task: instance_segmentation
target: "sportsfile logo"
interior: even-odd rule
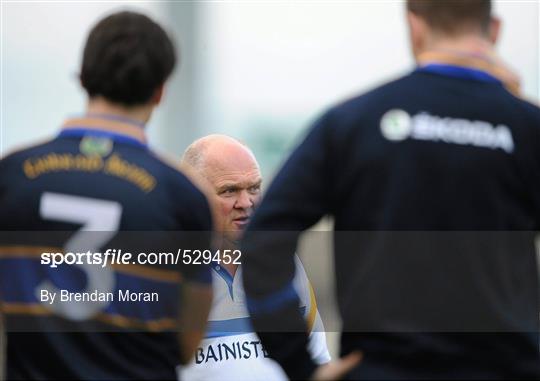
[[[417,114],[411,117],[407,112],[399,109],[394,109],[385,113],[381,119],[380,126],[382,134],[385,138],[391,141],[402,141],[408,138],[416,140],[421,140],[479,147],[494,149],[500,149],[508,153],[512,153],[514,149],[514,142],[510,129],[504,125],[500,125],[494,126],[486,121],[473,121],[469,120],[435,116],[424,112]]]

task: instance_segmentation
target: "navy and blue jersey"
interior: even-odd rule
[[[512,95],[497,78],[476,68],[434,63],[330,109],[318,120],[275,178],[246,233],[244,245],[244,279],[255,327],[270,355],[276,358],[292,378],[307,378],[315,367],[304,349],[305,339],[303,324],[294,307],[297,302],[288,290],[297,236],[325,215],[334,216],[334,246],[338,305],[343,320],[342,355],[357,350],[364,352],[364,362],[352,373],[351,378],[539,378],[539,292],[534,237],[540,226],[540,109]],[[300,332],[283,340],[267,332],[280,321],[280,330]]]
[[[189,266],[170,258],[159,263],[138,261],[138,253],[175,252],[179,249],[208,249],[212,225],[208,204],[202,193],[173,165],[169,165],[147,147],[143,126],[133,121],[110,115],[89,115],[82,118],[68,120],[57,137],[47,142],[14,153],[0,160],[0,300],[7,331],[7,378],[15,379],[176,379],[175,368],[180,358],[178,340],[182,282],[195,282],[207,284],[211,281],[210,271],[205,265]],[[130,262],[98,266],[78,263],[53,266],[43,259],[43,253],[87,252],[100,253],[107,249],[133,253]],[[61,290],[68,298],[71,292],[106,297],[102,300],[59,302]],[[59,292],[54,303],[41,295],[42,290]]]

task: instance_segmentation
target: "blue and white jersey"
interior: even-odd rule
[[[262,346],[259,338],[252,328],[246,305],[245,294],[242,283],[242,266],[238,268],[233,278],[223,267],[215,265],[213,273],[214,301],[209,318],[207,334],[197,351],[195,357],[190,365],[178,368],[181,379],[185,381],[210,380],[287,380],[286,375],[278,364],[270,358]],[[330,361],[323,324],[318,312],[314,293],[300,260],[296,257],[296,271],[294,281],[294,286],[300,300],[300,309],[307,322],[310,329],[310,336],[309,349],[314,362],[321,364]]]
[[[117,115],[93,114],[67,120],[58,135],[51,140],[14,153],[0,160],[0,310],[3,314],[6,333],[6,379],[78,379],[101,380],[128,379],[175,380],[179,351],[177,326],[182,305],[180,296],[185,283],[196,282],[210,288],[211,271],[207,266],[176,264],[125,263],[121,266],[111,265],[97,266],[82,262],[80,255],[76,265],[49,266],[41,257],[43,252],[56,253],[124,248],[127,241],[133,251],[150,251],[164,246],[171,235],[178,243],[193,232],[201,232],[201,247],[210,245],[211,216],[205,196],[176,168],[163,161],[147,144],[143,124]],[[126,291],[155,296],[152,302],[122,298]],[[79,300],[60,299],[68,293],[81,296]],[[43,291],[59,298],[44,300]]]

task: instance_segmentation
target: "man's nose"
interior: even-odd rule
[[[246,190],[242,190],[239,194],[235,204],[235,207],[240,209],[244,209],[251,208],[254,204],[251,196]]]

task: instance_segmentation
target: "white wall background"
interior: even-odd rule
[[[169,86],[167,98],[148,127],[151,143],[155,148],[179,155],[193,138],[212,132],[224,132],[243,138],[251,144],[263,163],[263,169],[270,174],[293,141],[317,114],[333,103],[404,73],[412,68],[413,61],[409,53],[402,0],[319,1],[195,2],[152,1],[140,2],[79,1],[33,2],[1,0],[1,110],[0,155],[22,144],[54,134],[66,116],[83,112],[86,98],[78,86],[77,73],[84,41],[91,26],[105,13],[127,7],[140,10],[152,16],[171,30],[182,51],[182,63]],[[497,1],[495,9],[505,24],[499,47],[500,54],[522,76],[526,97],[539,100],[539,1]]]
[[[208,106],[194,118],[203,132],[219,131],[243,138],[252,147],[262,163],[263,174],[271,175],[296,139],[315,117],[330,105],[402,74],[413,68],[413,60],[410,53],[404,13],[404,2],[400,0],[370,0],[284,2],[286,1],[202,3],[197,45],[205,48],[196,51],[199,68],[200,97],[197,103]],[[512,0],[495,2],[495,14],[503,19],[503,29],[498,52],[523,79],[525,96],[539,100],[539,2]]]
[[[176,15],[168,9],[167,2],[135,1],[2,1],[1,28],[1,65],[0,156],[8,151],[38,139],[50,137],[56,134],[66,117],[83,114],[87,98],[79,85],[78,74],[84,43],[91,28],[99,19],[111,12],[128,9],[144,13],[158,21],[173,35],[180,50],[189,49],[193,39],[192,2],[177,3],[175,7]],[[181,63],[173,75],[166,91],[168,96],[151,121],[148,129],[150,140],[157,146],[167,150],[190,121],[193,108],[190,101],[192,62],[188,57],[181,57]]]

